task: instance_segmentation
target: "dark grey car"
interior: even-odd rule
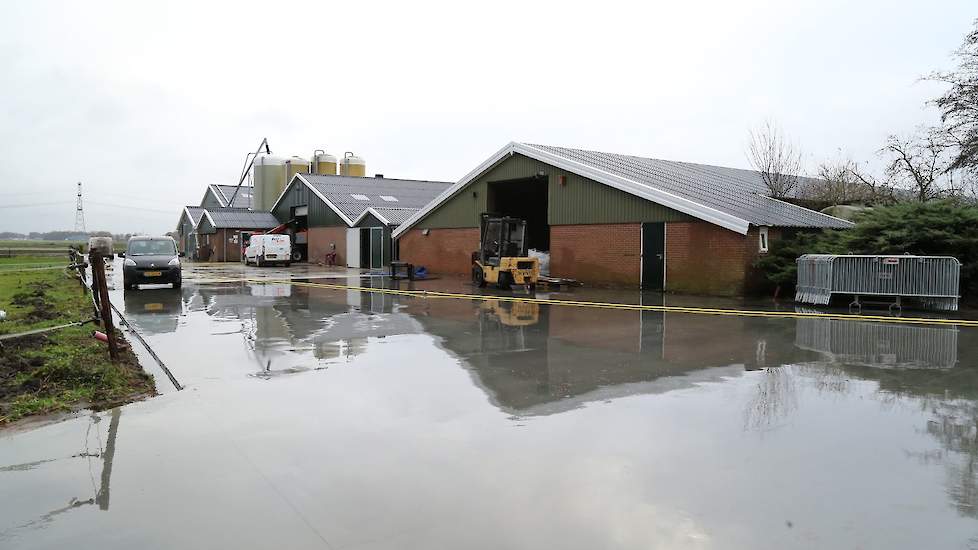
[[[180,288],[182,281],[181,265],[176,245],[173,239],[169,237],[141,237],[130,237],[127,247],[123,264],[123,278],[125,290],[131,290],[140,284],[172,284],[174,288]]]

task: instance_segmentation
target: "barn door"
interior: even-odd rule
[[[641,255],[642,264],[641,283],[643,289],[654,290],[663,290],[664,285],[665,251],[665,236],[664,223],[660,222],[642,224]]]

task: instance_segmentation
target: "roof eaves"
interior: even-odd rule
[[[217,185],[213,184],[208,185],[209,192],[213,193],[215,197],[218,201],[221,206],[225,207],[229,206],[227,199]]]
[[[189,214],[189,209],[185,206],[178,220],[177,225],[174,230],[179,232],[184,216],[188,217],[192,223],[193,219]]]
[[[285,187],[270,209],[270,211],[274,211],[278,205],[287,193],[295,183],[296,179],[299,179],[306,183],[307,187],[311,187],[307,181],[300,176],[302,175],[297,172]]]
[[[301,174],[297,173],[283,191],[272,207],[270,211],[274,211],[287,192],[295,183],[296,179],[301,180],[307,187],[339,216],[350,227],[354,226],[355,222],[351,219],[339,209],[324,195]]]
[[[369,207],[363,212],[354,220],[353,225],[359,224],[368,214],[371,214],[386,225],[390,225],[390,221],[385,217],[375,210],[374,207]]]
[[[644,199],[649,200],[741,234],[747,234],[750,225],[749,221],[702,204],[607,172],[597,168],[517,142],[511,142],[504,147],[469,173],[464,178],[444,192],[398,227],[392,234],[392,238],[397,238],[408,230],[430,212],[459,192],[468,184],[506,156],[518,153],[577,174]]]
[[[806,214],[813,214],[819,217],[823,217],[847,227],[853,227],[855,224],[851,221],[836,217],[814,210],[810,209],[785,201],[768,196],[760,194],[758,195],[762,197],[775,202],[781,203],[793,208],[804,210]]]
[[[204,217],[206,217],[209,221],[212,228],[217,229],[217,225],[207,209],[204,209],[203,214],[201,218],[201,222],[203,221]],[[200,223],[198,223],[198,228],[200,224]]]

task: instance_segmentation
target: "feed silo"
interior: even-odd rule
[[[366,165],[364,159],[355,155],[351,152],[346,152],[344,157],[340,166],[340,174],[346,176],[351,176],[364,177],[366,173]]]
[[[337,159],[334,155],[329,154],[322,150],[317,150],[311,159],[311,173],[318,175],[337,175]]]
[[[253,168],[254,184],[252,209],[262,211],[269,211],[286,185],[287,180],[286,165],[287,159],[267,154],[260,154],[255,159]]]
[[[286,180],[279,192],[279,195],[287,183],[293,178],[295,174],[300,173],[306,174],[310,173],[310,162],[302,157],[294,156],[286,159]],[[274,200],[278,198],[278,194]]]

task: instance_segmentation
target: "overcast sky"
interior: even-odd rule
[[[978,14],[974,0],[935,2],[868,1],[562,2],[260,2],[57,2],[5,1],[0,22],[0,140],[5,160],[0,166],[0,231],[40,231],[73,228],[75,182],[83,181],[88,230],[160,233],[174,229],[182,205],[199,203],[207,183],[235,183],[245,155],[267,136],[274,154],[308,156],[319,147],[338,155],[351,150],[366,158],[368,174],[455,181],[509,141],[526,141],[745,168],[747,129],[772,118],[803,147],[810,170],[821,160],[842,154],[868,162],[889,133],[905,133],[936,116],[923,104],[941,88],[918,79],[928,71],[951,67],[950,56]]]

